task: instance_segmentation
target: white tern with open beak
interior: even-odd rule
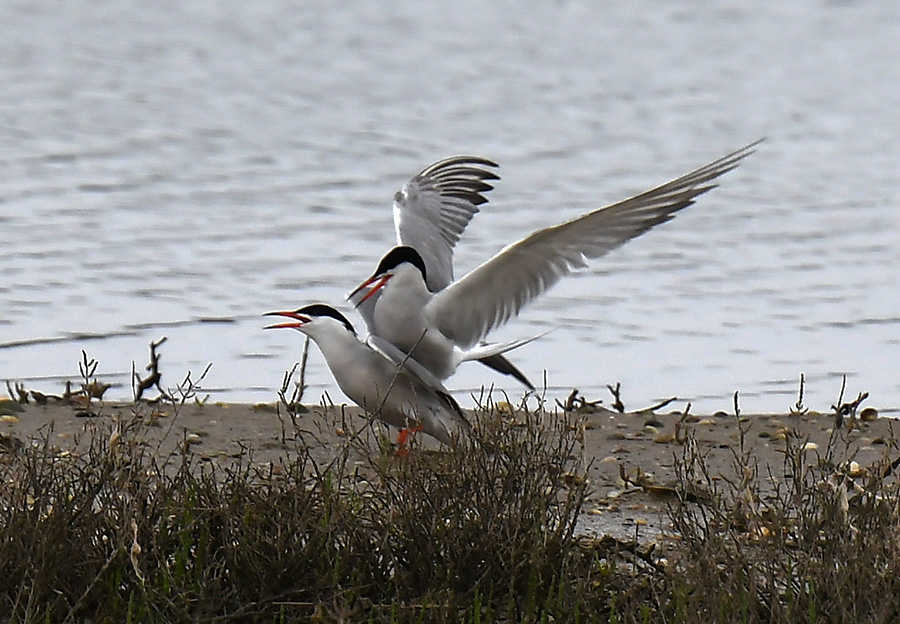
[[[459,436],[468,432],[470,427],[460,407],[445,388],[412,360],[400,365],[367,344],[359,340],[350,322],[339,311],[325,304],[311,304],[292,311],[271,312],[267,314],[284,317],[292,320],[271,325],[266,328],[291,328],[306,334],[320,349],[338,385],[345,394],[369,414],[398,429],[421,430],[447,445],[452,445]]]

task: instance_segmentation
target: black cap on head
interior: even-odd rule
[[[347,330],[355,335],[355,331],[352,325],[346,317],[334,308],[325,304],[318,303],[308,305],[296,310],[296,313],[311,317],[330,317],[340,322],[345,326]]]
[[[407,246],[397,246],[390,250],[380,261],[374,275],[379,275],[391,270],[404,263],[410,263],[419,269],[425,282],[426,278],[426,267],[424,261],[419,253],[414,248]]]

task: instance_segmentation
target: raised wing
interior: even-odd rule
[[[499,176],[485,168],[499,166],[490,160],[473,156],[455,156],[432,164],[414,177],[395,194],[393,207],[395,228],[398,244],[414,247],[426,262],[427,286],[433,292],[443,289],[453,281],[453,251],[456,243],[474,215],[479,211],[478,207],[488,201],[484,194],[494,188],[488,181],[498,180]]]
[[[462,347],[471,347],[484,339],[488,333],[519,313],[522,308],[553,285],[563,276],[587,264],[587,260],[600,257],[659,224],[672,219],[675,213],[693,204],[696,197],[715,187],[711,181],[735,168],[741,160],[753,152],[759,140],[703,167],[665,184],[631,198],[591,212],[560,225],[539,230],[507,248],[459,280],[435,295],[426,308],[426,314],[439,329]]]

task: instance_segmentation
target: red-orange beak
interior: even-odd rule
[[[351,299],[362,290],[366,288],[371,287],[362,299],[354,305],[358,307],[364,302],[383,288],[393,275],[390,272],[381,276],[373,276],[361,284],[349,294],[347,298]],[[371,286],[374,282],[375,286]]]
[[[310,318],[294,311],[275,311],[264,314],[267,316],[280,316],[293,319],[295,320],[291,322],[284,322],[271,325],[264,327],[264,329],[285,328],[289,328],[298,329],[310,322]]]

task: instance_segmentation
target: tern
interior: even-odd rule
[[[493,189],[492,183],[500,177],[490,169],[498,166],[494,161],[475,156],[455,156],[434,163],[420,172],[395,193],[393,201],[393,214],[397,244],[414,248],[418,253],[424,266],[425,284],[429,292],[436,293],[451,284],[454,278],[453,265],[454,248],[466,228],[481,206],[489,201],[484,194]],[[476,354],[471,358],[501,373],[512,376],[533,391],[534,386],[521,371],[500,353],[490,353],[499,349],[486,348],[484,353]],[[348,296],[364,319],[370,335],[376,337],[381,334],[373,316],[379,293],[373,293],[362,302],[363,295],[357,290]]]
[[[428,287],[429,269],[420,251],[410,246],[396,246],[383,257],[373,275],[351,293],[352,300],[362,305],[378,296],[371,312],[377,338],[406,353],[442,381],[453,374],[460,363],[469,358],[491,331],[505,323],[564,276],[587,265],[588,260],[600,257],[656,226],[672,219],[677,212],[693,204],[697,197],[717,186],[712,181],[735,168],[761,141],[757,141],[683,176],[623,201],[592,211],[572,220],[539,230],[506,248],[458,280],[433,293]]]
[[[271,325],[265,329],[284,328],[297,329],[316,343],[341,390],[353,401],[369,414],[401,430],[400,442],[405,441],[404,430],[416,431],[421,430],[449,446],[453,445],[458,436],[468,432],[470,427],[461,408],[444,387],[427,372],[412,361],[397,363],[371,346],[359,340],[351,323],[336,308],[318,302],[292,311],[277,311],[266,314],[288,318],[292,320]]]

